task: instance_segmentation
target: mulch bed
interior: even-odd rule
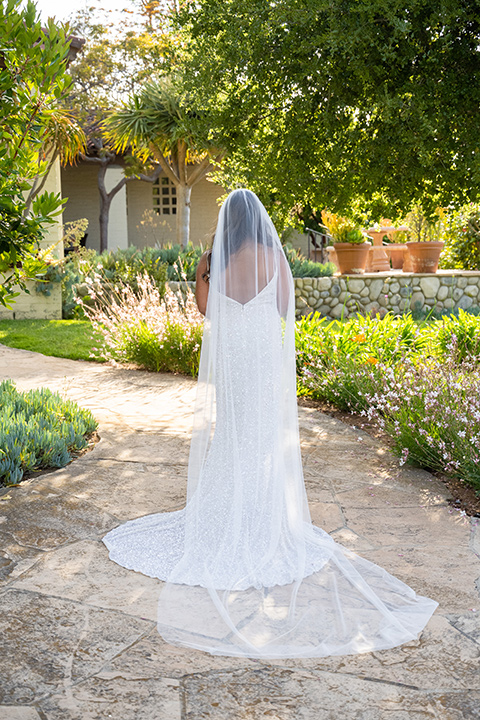
[[[342,421],[346,424],[363,430],[376,439],[390,447],[392,443],[389,435],[380,428],[373,422],[363,417],[339,409],[323,401],[314,400],[310,398],[300,397],[298,401],[299,406],[314,407],[324,413]],[[439,473],[431,473],[446,485],[447,491],[447,502],[453,507],[464,512],[469,516],[480,517],[480,497],[475,489],[458,479],[448,477]]]

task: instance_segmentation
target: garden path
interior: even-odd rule
[[[100,441],[93,450],[62,469],[0,492],[1,585],[0,650],[0,720],[94,720],[111,717],[120,720],[259,720],[265,716],[279,720],[458,720],[480,718],[480,529],[468,518],[448,506],[445,486],[423,470],[401,468],[385,447],[365,433],[307,406],[299,409],[305,477],[313,520],[345,545],[382,566],[441,605],[418,640],[394,649],[357,656],[264,662],[210,656],[194,650],[170,647],[156,634],[155,621],[159,582],[110,563],[100,537],[115,525],[143,514],[179,508],[184,504],[188,451],[195,383],[191,379],[53,358],[0,346],[0,379],[12,378],[22,390],[46,385],[91,409],[99,421]]]

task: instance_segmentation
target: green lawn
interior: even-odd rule
[[[91,348],[101,342],[101,338],[98,334],[94,336],[90,322],[81,320],[0,320],[0,343],[12,347],[41,353],[45,355],[72,359],[91,360],[90,355]]]

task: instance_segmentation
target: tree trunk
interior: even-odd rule
[[[108,161],[101,164],[99,168],[98,181],[98,185],[100,197],[100,212],[99,217],[100,239],[100,254],[108,249],[108,227],[111,198],[106,190],[105,183],[105,179],[107,168],[109,163]]]
[[[176,185],[177,189],[177,224],[176,237],[177,243],[181,245],[184,249],[188,245],[190,237],[190,208],[191,188],[181,182]]]
[[[108,166],[114,163],[116,158],[115,154],[109,152],[103,157],[89,157],[80,152],[79,156],[85,162],[99,164],[98,177],[98,186],[100,198],[100,212],[99,217],[100,239],[100,253],[108,249],[108,235],[109,213],[112,200],[115,196],[127,182],[136,179],[147,182],[154,183],[158,178],[162,169],[161,165],[157,166],[152,175],[146,175],[142,173],[129,177],[123,177],[108,193],[105,184],[105,179]]]
[[[100,199],[100,213],[99,217],[100,237],[100,254],[108,249],[108,226],[109,220],[110,202],[110,198],[101,196]]]

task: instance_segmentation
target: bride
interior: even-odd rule
[[[211,256],[203,255],[197,274],[197,303],[205,319],[188,473],[187,504],[183,510],[138,518],[110,531],[104,538],[112,560],[125,567],[165,581],[158,604],[158,631],[168,643],[196,648],[215,654],[271,659],[352,654],[390,648],[417,638],[439,603],[417,595],[412,589],[380,567],[337,544],[325,531],[311,524],[302,471],[297,414],[295,352],[295,296],[292,276],[272,221],[256,195],[243,189],[232,192],[221,208]]]

